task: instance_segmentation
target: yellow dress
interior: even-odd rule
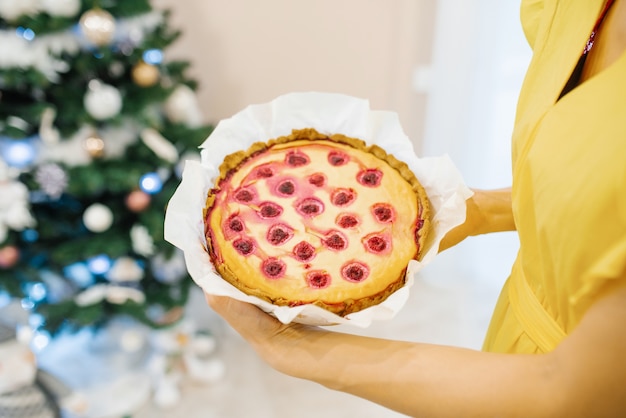
[[[513,212],[520,239],[520,250],[498,302],[483,347],[485,351],[509,353],[540,353],[552,350],[576,327],[603,285],[612,280],[626,280],[626,52],[608,68],[583,83],[559,100],[559,95],[573,70],[602,8],[605,0],[523,0],[521,11],[523,29],[534,53],[519,98],[512,144],[513,172]]]

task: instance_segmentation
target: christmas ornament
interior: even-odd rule
[[[124,286],[101,284],[97,284],[88,288],[74,297],[74,302],[81,307],[93,305],[101,302],[105,300],[110,303],[115,304],[123,304],[129,301],[132,301],[138,304],[143,304],[145,301],[145,294],[142,292],[136,289]]]
[[[107,292],[106,299],[109,303],[121,305],[129,301],[132,301],[138,304],[143,304],[145,301],[145,294],[140,290],[124,286],[110,285]]]
[[[14,246],[6,246],[1,248],[0,249],[0,269],[8,269],[12,267],[19,261],[20,255],[19,250]]]
[[[40,121],[41,119],[39,130],[39,135],[43,142],[50,144],[58,143],[60,139],[60,135],[59,131],[55,128],[53,124],[56,117],[56,112],[53,108],[49,107],[42,112]]]
[[[109,119],[117,115],[122,108],[122,95],[118,89],[110,85],[105,84],[98,80],[91,80],[88,85],[88,89],[84,97],[84,106],[88,113],[96,120],[104,120]]]
[[[135,190],[130,192],[125,201],[127,207],[133,212],[138,213],[143,211],[148,208],[151,202],[151,196],[144,192],[140,190]]]
[[[27,187],[22,183],[18,181],[0,181],[0,243],[4,242],[7,236],[9,229],[20,231],[26,228],[35,226],[36,223],[29,210],[29,195]]]
[[[38,5],[38,0],[25,0],[15,1],[5,0],[0,2],[0,17],[6,20],[11,21],[15,20],[20,17],[24,15],[32,15],[37,13]]]
[[[178,282],[186,276],[187,270],[182,250],[176,250],[168,260],[163,254],[158,254],[151,258],[150,262],[152,271],[154,276],[160,283],[173,284]]]
[[[114,37],[116,25],[114,17],[108,12],[99,8],[95,8],[85,12],[81,17],[79,23],[82,32],[89,41],[98,46],[103,46],[109,44]]]
[[[103,232],[109,229],[113,222],[113,212],[106,206],[99,203],[94,203],[85,210],[83,214],[83,223],[88,230],[98,233]]]
[[[104,157],[104,140],[95,134],[92,134],[86,138],[83,142],[83,146],[88,153],[91,157],[96,159]]]
[[[6,118],[6,124],[11,127],[20,130],[24,132],[26,132],[30,129],[31,125],[25,120],[19,117],[12,115],[11,115]],[[20,55],[21,51],[17,50],[19,51],[14,51],[16,55]]]
[[[76,133],[56,143],[45,144],[39,148],[38,155],[38,161],[43,161],[54,162],[69,167],[73,167],[80,166],[92,163],[93,158],[85,150],[85,140],[89,137],[94,135],[94,127],[90,125],[82,125]]]
[[[98,128],[98,134],[106,144],[105,155],[107,159],[113,159],[124,158],[128,147],[139,140],[139,129],[140,129],[138,121],[126,118],[121,121],[123,123],[107,124]]]
[[[145,145],[149,148],[159,157],[173,164],[177,162],[180,157],[176,148],[172,143],[162,136],[159,132],[152,128],[146,128],[141,133],[141,138]]]
[[[41,9],[47,13],[52,16],[69,17],[73,17],[77,15],[80,10],[81,4],[81,0],[39,0]]]
[[[68,178],[66,172],[58,165],[54,163],[47,163],[38,167],[35,173],[35,180],[46,194],[53,199],[58,199],[63,193],[67,187],[68,183]]]
[[[164,104],[164,111],[166,116],[171,122],[184,124],[190,127],[196,127],[202,125],[202,116],[196,95],[192,89],[186,85],[181,84],[172,92]]]
[[[135,224],[131,229],[130,234],[132,246],[134,252],[145,257],[153,256],[155,249],[154,242],[149,232],[145,226],[139,224]]]
[[[160,77],[160,72],[157,66],[149,64],[142,60],[137,63],[132,69],[131,74],[132,79],[134,83],[141,87],[150,87],[156,84]]]
[[[114,263],[110,270],[106,274],[107,279],[112,282],[136,282],[140,280],[144,277],[144,271],[135,260],[129,257],[119,257]]]
[[[116,78],[121,76],[124,74],[125,68],[123,63],[119,61],[113,61],[109,66],[109,74],[114,77]]]

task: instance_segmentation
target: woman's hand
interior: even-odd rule
[[[513,217],[511,199],[511,188],[506,189],[490,190],[473,190],[475,194],[466,201],[466,219],[464,223],[451,230],[443,239],[440,244],[439,251],[443,251],[459,243],[469,236],[474,236],[494,232],[511,231],[515,230],[515,225]]]
[[[204,294],[209,306],[227,322],[234,330],[238,332],[269,365],[282,372],[290,375],[294,374],[293,366],[290,362],[299,360],[286,355],[285,351],[299,344],[313,334],[324,333],[319,329],[299,324],[291,324],[287,325],[282,323],[274,317],[264,312],[254,305],[236,300],[229,297]]]

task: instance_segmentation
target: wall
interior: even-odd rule
[[[207,120],[214,121],[231,116],[249,104],[267,102],[281,94],[296,91],[323,91],[338,92],[369,99],[373,109],[397,111],[405,130],[419,151],[423,131],[425,96],[415,92],[412,86],[415,67],[430,61],[435,4],[436,0],[315,0],[188,0],[184,2],[173,0],[154,0],[154,7],[172,8],[174,26],[183,30],[183,36],[167,53],[172,57],[191,59],[193,66],[192,75],[200,81],[199,99]]]
[[[510,142],[518,93],[531,56],[531,51],[522,32],[519,15],[519,1],[485,0],[438,0],[432,58],[432,74],[429,85],[429,101],[426,113],[422,152],[425,156],[448,153],[470,187],[487,189],[511,186],[512,175]],[[471,280],[481,292],[490,291],[492,296],[498,293],[502,282],[508,275],[519,245],[517,234],[512,232],[470,237],[456,247],[441,254],[430,267],[429,275],[438,282],[465,283]]]

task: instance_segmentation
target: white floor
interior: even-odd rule
[[[371,418],[394,418],[402,415],[353,396],[329,390],[319,385],[280,374],[264,364],[241,338],[206,306],[200,292],[195,292],[190,308],[190,314],[200,326],[210,329],[217,338],[218,344],[216,356],[224,362],[226,369],[224,376],[215,383],[200,385],[184,381],[181,401],[170,409],[159,408],[149,401],[132,414],[132,418],[293,418],[346,418],[350,417]],[[480,349],[490,316],[511,258],[510,252],[502,253],[496,243],[488,245],[489,251],[478,250],[478,256],[468,256],[462,247],[442,254],[431,264],[424,269],[412,289],[409,301],[400,313],[391,321],[379,322],[364,330],[352,327],[336,327],[337,330],[384,338],[452,345]],[[82,359],[65,348],[47,356],[47,366],[70,377],[70,384],[75,387],[86,387],[93,383],[95,372],[84,373],[94,367],[94,357]],[[494,266],[501,265],[501,271],[483,268],[486,261]],[[475,242],[470,248],[482,248]],[[96,413],[92,417],[103,418]]]

